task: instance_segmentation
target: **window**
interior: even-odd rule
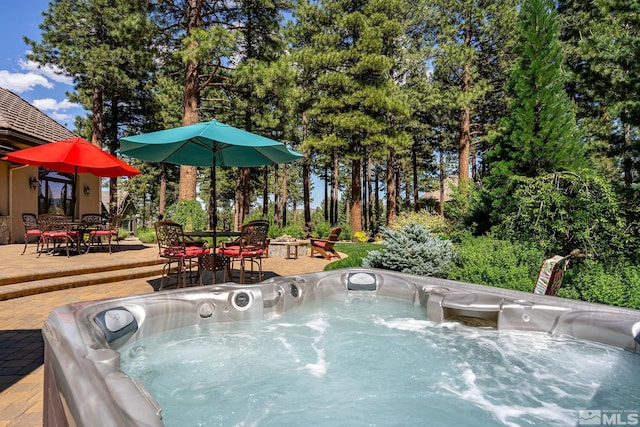
[[[73,196],[75,191],[74,180],[74,175],[52,171],[40,167],[39,175],[38,213],[55,213],[64,214],[72,217],[74,212],[74,203],[75,201]]]

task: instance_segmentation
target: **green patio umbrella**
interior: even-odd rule
[[[120,152],[134,158],[150,162],[163,162],[181,165],[212,167],[213,207],[214,218],[212,222],[215,231],[217,223],[216,186],[215,166],[252,167],[284,163],[300,159],[302,155],[286,148],[283,143],[215,121],[210,121],[196,124],[127,137],[121,139]]]

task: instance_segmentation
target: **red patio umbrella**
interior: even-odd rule
[[[107,152],[79,137],[49,143],[13,152],[1,158],[0,160],[10,161],[16,163],[42,167],[58,172],[74,174],[74,186],[77,186],[77,173],[90,173],[96,176],[113,178],[120,176],[127,176],[131,177],[140,174],[140,171]],[[76,195],[74,191],[73,202],[75,206]]]
[[[62,173],[90,173],[96,176],[103,177],[134,176],[142,173],[137,169],[131,166],[107,152],[79,137],[50,143],[28,148],[10,153],[0,159],[16,163],[42,167]]]

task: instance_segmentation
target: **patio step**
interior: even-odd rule
[[[0,301],[64,289],[108,283],[146,277],[160,277],[162,272],[162,262],[142,262],[123,265],[119,268],[111,268],[113,267],[87,269],[73,272],[67,271],[52,277],[51,273],[47,274],[45,279],[42,274],[29,275],[29,277],[39,276],[42,278],[26,278],[26,276],[12,278],[12,283],[0,285]],[[20,281],[16,279],[25,279]]]
[[[151,259],[138,261],[128,262],[121,264],[107,264],[90,266],[82,265],[76,268],[55,270],[49,269],[36,271],[32,270],[27,270],[20,272],[13,273],[7,277],[0,277],[0,289],[4,286],[14,284],[33,281],[41,281],[45,279],[59,278],[64,277],[82,275],[92,273],[101,273],[122,270],[128,270],[140,267],[162,265],[165,261],[161,259]]]

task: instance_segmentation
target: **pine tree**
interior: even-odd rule
[[[503,130],[494,147],[488,155],[491,170],[487,181],[489,188],[504,186],[511,175],[534,177],[553,172],[571,170],[583,165],[584,157],[572,103],[564,91],[565,77],[562,69],[563,59],[558,34],[557,14],[551,0],[532,0],[524,3],[519,20],[519,39],[516,49],[518,60],[510,79],[509,91],[512,98],[507,115],[503,122]]]
[[[396,125],[408,113],[407,104],[394,80],[394,71],[403,51],[401,42],[403,35],[402,15],[408,5],[402,0],[374,0],[364,1],[342,0],[322,0],[318,2],[300,2],[294,15],[296,23],[292,31],[300,36],[296,45],[296,59],[313,97],[302,102],[307,107],[303,112],[308,119],[310,135],[307,140],[318,150],[328,154],[334,153],[340,158],[350,160],[350,201],[351,227],[353,232],[361,231],[362,158],[369,148],[385,149],[395,146],[408,145],[409,137]]]

